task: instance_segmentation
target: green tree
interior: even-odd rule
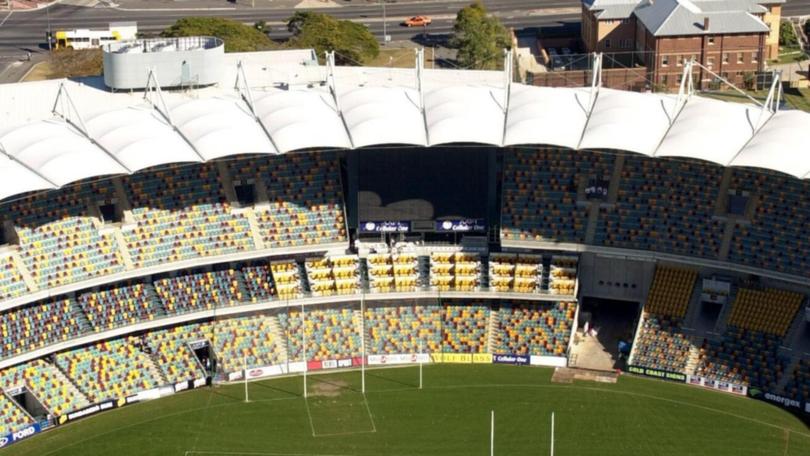
[[[160,36],[167,37],[200,36],[214,36],[224,40],[226,52],[244,52],[268,50],[277,48],[276,44],[260,30],[233,20],[221,18],[195,17],[181,18],[174,24],[163,31]]]
[[[780,46],[794,47],[799,45],[798,38],[792,25],[789,21],[782,21],[780,25],[779,42]]]
[[[310,12],[297,12],[287,20],[287,28],[293,36],[287,45],[294,48],[313,48],[321,59],[325,51],[335,51],[335,59],[337,63],[344,65],[360,65],[376,57],[379,53],[379,45],[375,37],[364,25],[344,20],[338,20],[326,14]]]
[[[478,1],[458,11],[451,39],[451,45],[457,49],[457,59],[462,67],[476,69],[497,69],[502,67],[503,54],[502,50],[511,46],[511,40],[509,32],[496,17],[488,15],[482,2]]]

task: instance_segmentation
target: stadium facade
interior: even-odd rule
[[[144,76],[146,92],[108,93],[97,79],[0,85],[0,135],[3,244],[0,267],[2,431],[7,443],[89,414],[217,382],[321,369],[405,362],[501,362],[567,366],[581,321],[613,301],[631,302],[632,345],[627,370],[734,393],[747,393],[802,408],[810,397],[810,362],[798,349],[810,338],[805,311],[810,273],[810,200],[806,197],[810,175],[810,114],[780,109],[777,90],[764,106],[728,103],[701,97],[684,86],[678,95],[642,94],[599,88],[543,88],[511,83],[511,72],[425,70],[417,56],[414,70],[303,65],[312,52],[227,54],[219,83],[205,88],[161,91],[154,74]],[[419,152],[422,165],[468,176],[447,187],[406,174],[395,192],[385,188],[386,177],[368,178],[385,166],[386,154],[406,157]],[[450,164],[430,159],[430,152],[470,156]],[[702,306],[717,306],[714,318],[702,318]],[[479,204],[459,203],[457,212],[447,206],[462,199],[484,200]],[[414,194],[407,183],[432,188],[432,192]],[[380,165],[363,168],[371,153]],[[470,178],[477,193],[462,186]]]

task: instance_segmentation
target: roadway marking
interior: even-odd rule
[[[0,20],[0,26],[1,28],[13,13],[15,11],[10,11],[5,17],[1,22]]]

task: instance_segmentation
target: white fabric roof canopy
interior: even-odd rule
[[[783,110],[774,114],[757,106],[725,102],[693,95],[681,102],[669,95],[645,94],[606,89],[538,87],[514,84],[508,92],[491,81],[484,83],[442,83],[425,89],[422,95],[415,88],[401,85],[341,84],[336,100],[326,87],[317,85],[286,90],[275,88],[252,91],[253,108],[233,94],[212,96],[168,94],[168,117],[140,99],[123,108],[119,97],[105,106],[112,107],[83,118],[87,133],[57,117],[36,120],[0,130],[0,199],[35,190],[57,188],[89,177],[133,173],[145,168],[172,163],[206,161],[229,155],[253,153],[281,153],[310,148],[356,148],[390,144],[433,145],[457,143],[477,143],[495,146],[540,145],[576,149],[606,149],[625,150],[656,157],[690,157],[723,165],[766,168],[810,180],[810,155],[805,152],[810,139],[810,113]]]

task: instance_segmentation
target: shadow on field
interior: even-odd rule
[[[418,388],[418,383],[412,383],[404,381],[400,379],[393,378],[390,376],[386,376],[383,371],[366,371],[366,376],[401,386],[405,386],[411,388]]]

